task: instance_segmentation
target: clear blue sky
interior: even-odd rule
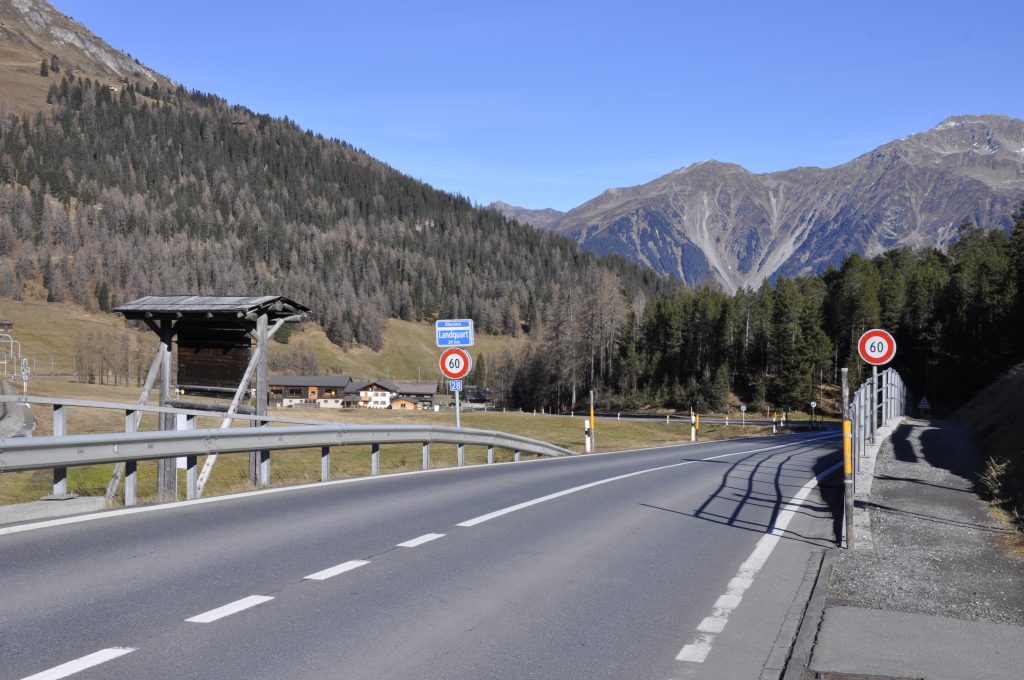
[[[1019,0],[814,2],[707,0],[588,2],[389,1],[253,0],[56,0],[52,3],[113,45],[188,88],[213,93],[259,112],[288,117],[309,130],[347,141],[401,171],[484,205],[498,199],[524,207],[570,209],[609,188],[641,184],[692,162],[715,157],[763,173],[803,165],[836,166],[885,142],[934,126],[950,114],[997,113],[1023,118],[1024,3]]]

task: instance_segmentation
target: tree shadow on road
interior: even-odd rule
[[[811,445],[805,448],[767,456],[755,452],[735,461],[691,459],[695,463],[723,465],[728,466],[715,489],[693,513],[643,504],[647,507],[760,534],[772,532],[780,513],[807,481],[807,450],[814,449],[818,445]],[[796,514],[820,519],[830,518],[832,536],[826,537],[802,534],[788,527],[779,534],[787,539],[827,547],[835,544],[841,527],[842,494],[841,483],[836,487],[831,477],[818,484],[824,503],[804,501],[793,509]],[[835,453],[817,456],[812,465],[812,471],[816,477],[835,463]],[[839,493],[838,502],[832,497]]]

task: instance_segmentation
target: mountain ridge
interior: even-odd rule
[[[149,294],[228,295],[253,290],[285,294],[310,306],[332,341],[344,348],[357,345],[380,349],[386,318],[426,322],[438,318],[474,318],[478,331],[514,335],[554,323],[567,305],[581,305],[598,295],[617,311],[637,296],[646,298],[679,288],[677,283],[621,258],[599,259],[563,236],[521,224],[414,179],[346,143],[304,130],[286,118],[275,118],[184,87],[139,65],[131,57],[101,58],[111,47],[40,0],[0,0],[0,28],[9,39],[0,44],[0,115],[0,130],[0,297],[74,302],[90,310],[107,310],[122,301]],[[110,63],[139,71],[118,72]]]
[[[571,210],[546,227],[569,236],[584,247],[600,254],[616,253],[692,284],[715,283],[730,291],[757,286],[766,279],[820,272],[853,252],[871,256],[900,245],[945,248],[955,240],[961,223],[970,222],[986,227],[1008,228],[1024,194],[1024,121],[996,114],[948,116],[933,128],[882,145],[831,169],[808,166],[756,174],[736,164],[712,159],[689,164],[639,186],[610,189]],[[529,217],[528,209],[506,214]]]
[[[0,75],[0,89],[4,92],[3,103],[9,111],[18,113],[33,112],[45,109],[49,84],[67,74],[88,78],[115,89],[131,84],[140,87],[156,84],[171,91],[178,86],[174,81],[150,69],[135,59],[111,46],[84,26],[43,0],[1,0],[0,5]],[[49,75],[41,76],[41,66],[45,61]]]

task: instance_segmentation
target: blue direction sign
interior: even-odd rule
[[[463,380],[450,380],[449,387],[450,387],[450,391],[455,392],[461,392],[463,389]]]
[[[474,323],[472,319],[451,319],[447,320],[437,320],[435,324],[436,334],[436,343],[438,347],[465,347],[474,345]]]

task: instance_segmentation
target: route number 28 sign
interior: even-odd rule
[[[893,359],[896,351],[896,344],[892,335],[883,329],[873,329],[864,333],[860,338],[858,344],[859,355],[865,362],[877,366],[885,365]]]
[[[443,375],[452,380],[459,380],[466,376],[470,371],[472,367],[472,359],[468,352],[460,348],[455,347],[448,349],[442,353],[439,363],[439,367]]]

